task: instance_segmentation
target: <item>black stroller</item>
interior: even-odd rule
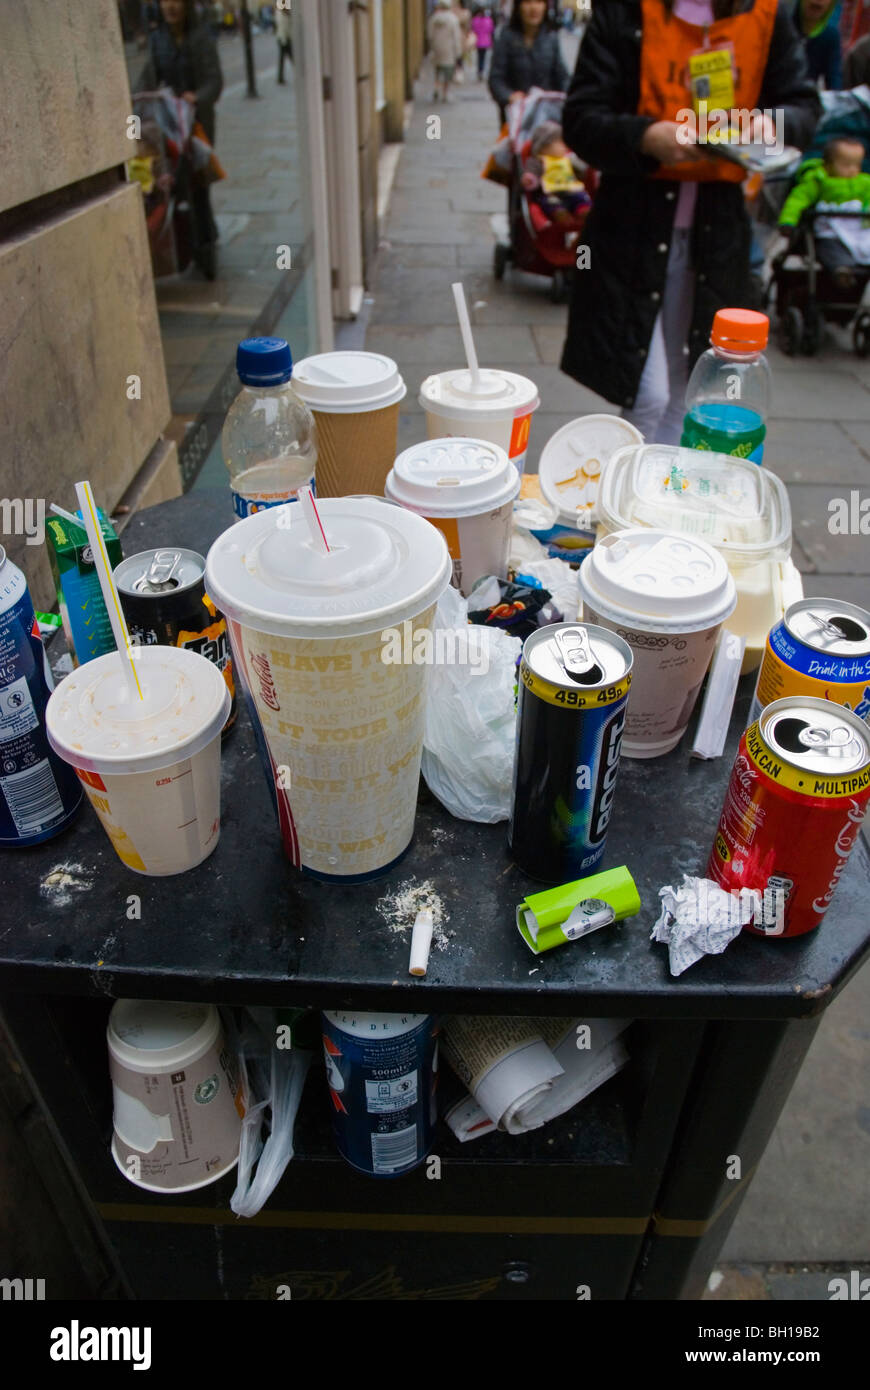
[[[817,259],[816,240],[823,223],[833,215],[832,210],[806,209],[793,233],[790,245],[773,259],[767,291],[767,307],[775,301],[779,344],[785,355],[815,354],[822,343],[826,321],[852,330],[852,344],[857,357],[870,356],[870,307],[863,308],[864,293],[870,276],[870,264],[857,264],[847,284],[838,279]],[[764,191],[766,204],[781,206],[796,177],[812,159],[821,159],[830,140],[847,137],[861,142],[870,154],[870,90],[865,86],[846,93],[821,93],[826,110],[816,130],[813,144],[796,168],[790,169],[786,180],[769,179]],[[855,222],[856,228],[870,220],[867,211],[836,211],[836,218]],[[870,173],[870,160],[865,156],[864,170]]]

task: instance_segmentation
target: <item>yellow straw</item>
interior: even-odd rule
[[[122,666],[131,694],[137,695],[140,700],[144,698],[136,671],[130,642],[102,533],[90,483],[85,481],[75,484],[77,497],[90,544],[105,604],[111,623],[118,651],[122,659]]]

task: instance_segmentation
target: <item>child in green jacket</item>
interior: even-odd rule
[[[840,137],[827,145],[823,159],[810,160],[803,168],[798,182],[786,200],[778,223],[785,232],[796,227],[804,211],[812,207],[818,212],[832,212],[832,217],[816,219],[814,228],[816,252],[821,263],[844,286],[853,283],[856,264],[870,265],[870,227],[865,226],[863,219],[836,217],[835,212],[870,210],[870,175],[861,171],[865,150],[860,141]]]

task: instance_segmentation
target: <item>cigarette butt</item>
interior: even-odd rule
[[[433,932],[433,914],[431,909],[423,908],[418,913],[413,927],[409,968],[409,974],[419,977],[425,976],[427,969]]]

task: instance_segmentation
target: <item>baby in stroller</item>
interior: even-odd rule
[[[535,88],[510,108],[508,129],[494,150],[483,176],[509,185],[509,210],[506,227],[496,226],[494,272],[496,279],[501,280],[509,263],[513,263],[517,269],[552,279],[551,296],[556,303],[565,301],[570,277],[576,267],[580,237],[596,186],[596,176],[569,149],[562,139],[561,118],[565,95]]]
[[[534,133],[521,181],[528,196],[541,210],[548,222],[574,223],[579,231],[582,222],[577,220],[577,214],[589,208],[591,199],[582,180],[587,168],[563,141],[561,125],[553,121],[545,121]]]
[[[827,217],[814,217],[815,252],[822,266],[831,273],[839,286],[847,289],[855,284],[857,266],[870,267],[870,228],[855,225],[854,219],[843,217],[842,213],[865,212],[870,208],[870,174],[861,171],[866,150],[858,139],[841,137],[829,141],[822,160],[811,160],[803,166],[799,179],[786,201],[779,219],[780,228],[795,232],[804,212],[812,208],[817,214],[828,213]]]
[[[800,163],[776,221],[787,242],[773,257],[768,298],[775,290],[780,344],[785,354],[815,353],[821,344],[826,320],[844,327],[851,325],[854,351],[862,358],[870,353],[870,311],[862,305],[870,271],[870,89],[863,87],[848,92],[820,94],[825,108],[812,145]]]

